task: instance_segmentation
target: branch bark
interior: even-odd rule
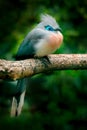
[[[41,73],[53,70],[80,70],[87,69],[87,54],[52,54],[54,55],[49,55],[48,57],[49,61],[43,58],[37,59],[30,59],[18,61],[14,61],[0,60],[0,78],[3,79],[15,80],[18,79],[25,77],[31,76],[37,74],[37,73]]]

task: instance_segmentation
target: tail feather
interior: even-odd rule
[[[28,78],[22,78],[24,79],[19,79],[17,83],[16,92],[15,96],[13,97],[11,109],[11,117],[20,115],[21,113],[24,102],[25,93],[27,84]]]
[[[21,113],[24,102],[25,92],[25,90],[20,96],[19,102],[17,102],[17,100],[14,96],[13,99],[11,109],[11,117],[19,116]]]
[[[14,96],[12,100],[11,113],[11,117],[14,117],[16,115],[17,105],[17,101],[15,97]]]

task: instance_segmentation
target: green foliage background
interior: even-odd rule
[[[42,74],[31,77],[27,90],[24,107],[21,116],[17,118],[9,118],[9,111],[10,111],[9,107],[12,103],[8,100],[11,99],[13,93],[15,93],[16,82],[9,82],[0,80],[0,129],[3,129],[5,127],[9,129],[20,129],[41,130],[50,130],[48,129],[56,130],[60,129],[61,130],[75,130],[73,129],[82,130],[86,130],[87,128],[86,123],[87,125],[87,70],[77,71],[71,70],[73,71],[67,70],[69,71],[57,71],[47,74]],[[0,58],[9,60],[13,60],[18,48],[26,35],[39,21],[39,17],[41,13],[47,13],[55,17],[58,22],[62,28],[64,37],[64,41],[60,49],[56,53],[83,53],[87,53],[87,0],[80,1],[80,0],[41,0],[17,0],[13,1],[9,0],[0,0],[0,39]]]

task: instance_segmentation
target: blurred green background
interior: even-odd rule
[[[73,71],[67,70],[69,71],[57,71],[47,74],[42,74],[33,76],[29,81],[29,87],[27,87],[27,94],[26,92],[25,102],[21,116],[14,118],[10,118],[10,109],[12,96],[15,92],[16,82],[12,82],[4,81],[0,80],[0,130],[4,128],[8,128],[9,130],[18,129],[25,130],[23,129],[38,130],[59,130],[57,129],[64,130],[87,130],[87,70],[77,71],[71,70]],[[20,45],[24,38],[27,34],[39,21],[39,17],[41,13],[47,13],[55,17],[63,31],[64,39],[63,43],[60,49],[55,53],[62,53],[66,54],[75,53],[83,53],[83,54],[87,53],[87,0],[79,1],[81,0],[23,0],[0,0],[0,57],[1,59],[14,60],[14,57]]]

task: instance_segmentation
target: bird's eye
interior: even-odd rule
[[[45,29],[49,31],[54,31],[54,29],[49,25],[47,25],[46,27],[45,25]]]

